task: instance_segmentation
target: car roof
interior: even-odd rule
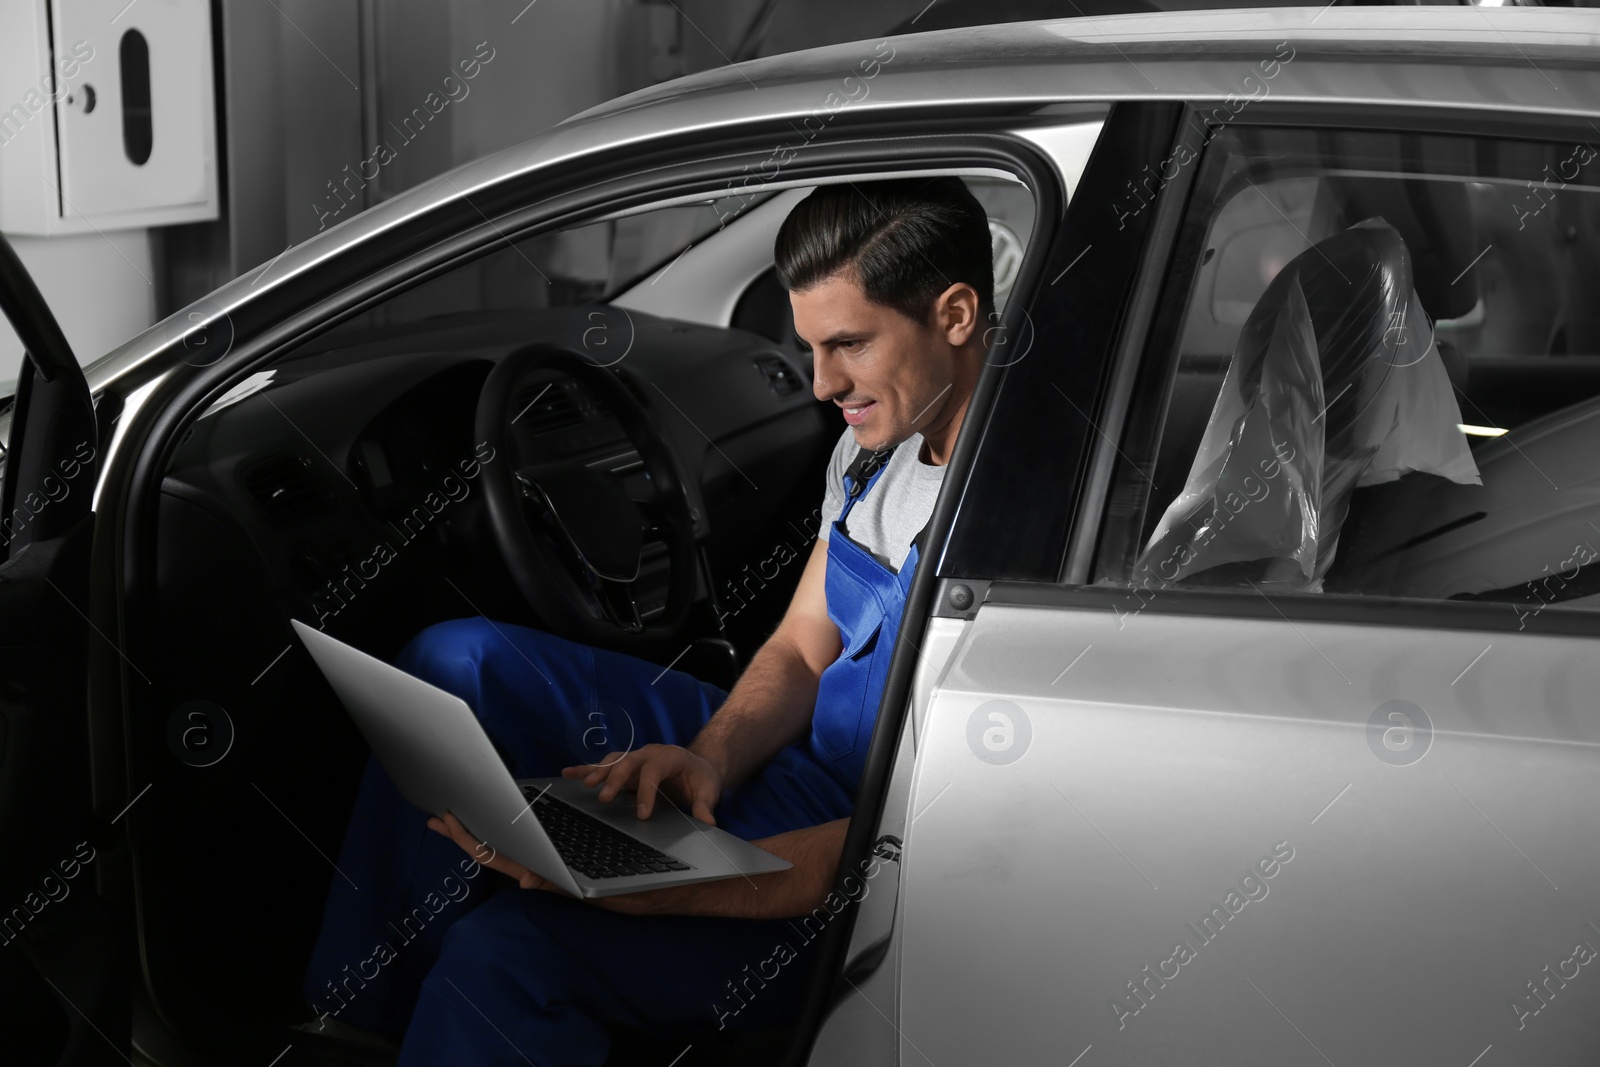
[[[1580,9],[1417,6],[1241,9],[1057,19],[928,32],[786,53],[713,69],[628,94],[576,115],[531,140],[472,161],[347,219],[222,287],[203,303],[207,315],[222,316],[246,300],[271,291],[351,245],[373,239],[424,213],[535,168],[670,133],[707,132],[759,120],[781,121],[839,109],[848,94],[852,111],[985,104],[1159,99],[1218,100],[1252,94],[1247,78],[1286,41],[1294,59],[1282,64],[1270,89],[1274,101],[1407,105],[1600,117],[1600,15]],[[186,308],[88,366],[90,389],[97,389],[148,359],[198,319]],[[844,79],[863,75],[862,63],[875,58],[880,64],[865,93]]]
[[[1582,9],[1426,5],[1386,7],[1279,7],[1124,14],[1017,22],[923,32],[887,38],[895,57],[883,66],[884,84],[905,87],[907,98],[995,100],[1024,99],[1043,87],[1028,83],[1027,72],[1039,66],[1089,65],[1143,55],[1166,68],[1170,80],[1154,86],[1136,75],[1121,89],[1118,84],[1085,86],[1089,91],[1048,92],[1050,98],[1189,97],[1216,89],[1216,75],[1233,75],[1222,92],[1239,92],[1240,55],[1261,55],[1262,46],[1285,40],[1326,63],[1349,66],[1384,59],[1443,66],[1470,59],[1474,64],[1519,68],[1537,77],[1542,63],[1594,67],[1600,60],[1600,13]],[[807,85],[818,92],[814,106],[873,53],[874,40],[823,46],[715,68],[621,96],[567,119],[564,126],[691,97],[706,109],[721,96]],[[1327,93],[1371,95],[1355,72],[1324,84]],[[1457,103],[1452,92],[1439,92],[1430,102]],[[1499,103],[1530,102],[1499,93]],[[1567,103],[1594,105],[1594,96]]]

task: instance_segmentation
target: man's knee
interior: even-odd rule
[[[583,909],[587,906],[551,897],[541,891],[509,887],[454,923],[445,934],[438,958],[424,980],[417,1007],[411,1019],[400,1063],[485,1062],[507,1045],[527,1055],[553,1056],[561,1062],[601,1063],[606,1057],[608,1040],[602,1023],[581,1005],[581,976],[590,962],[547,931],[546,923],[572,922],[571,908]]]
[[[476,616],[435,623],[417,633],[395,659],[395,665],[406,672],[463,699],[477,712],[481,681],[487,672],[495,671],[497,662],[504,659],[500,667],[522,668],[531,663],[535,666],[563,653],[564,639],[544,632]]]
[[[480,616],[450,620],[430,625],[422,630],[411,639],[395,659],[395,665],[408,673],[442,689],[469,700],[476,688],[477,671],[484,646],[483,635],[493,624]]]
[[[440,945],[440,955],[435,966],[443,969],[468,971],[483,969],[505,951],[507,940],[501,926],[506,920],[504,909],[497,906],[492,908],[486,903],[461,916],[447,928]]]
[[[559,959],[559,946],[525,915],[517,894],[541,892],[508,887],[453,922],[444,933],[437,959],[424,982],[449,992],[451,982],[464,991],[469,983],[509,981],[536,995],[538,991],[529,987],[558,981],[578,964],[574,961]]]

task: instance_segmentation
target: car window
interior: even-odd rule
[[[6,352],[6,358],[0,361],[0,414],[8,410],[16,390],[17,375],[20,371],[22,352],[21,342],[8,327],[0,327],[0,352]],[[6,442],[0,441],[0,449],[4,448]]]
[[[724,227],[733,226],[776,194],[764,191],[659,207],[624,216],[506,242],[499,248],[346,321],[307,351],[334,347],[373,328],[419,322],[444,316],[607,304]],[[995,258],[995,296],[997,308],[1003,308],[1033,227],[1033,199],[1026,186],[1016,181],[978,175],[963,178],[988,213]]]
[[[1034,201],[1031,192],[1021,183],[1006,179],[982,176],[968,176],[963,179],[988,215],[994,254],[994,301],[997,312],[1004,309],[1020,268],[1027,241],[1032,232],[1034,217]]]
[[[5,316],[0,316],[0,411],[7,409],[16,390],[16,384],[24,357],[24,346]],[[0,448],[6,444],[0,439]]]
[[[526,310],[548,307],[572,307],[606,300],[672,260],[695,243],[743,215],[765,199],[766,195],[674,205],[507,242],[486,256],[410,290],[404,299],[386,301],[346,325],[354,331],[464,313]]]
[[[1549,142],[1400,132],[1239,126],[1217,134],[1205,150],[1134,398],[1097,559],[1095,581],[1144,589],[1216,588],[1315,595],[1348,594],[1505,602],[1525,618],[1549,604],[1600,605],[1600,314],[1600,165],[1589,139]]]

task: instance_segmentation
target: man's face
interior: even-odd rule
[[[957,349],[972,336],[973,323],[963,321],[962,305],[969,302],[976,311],[976,292],[961,284],[937,299],[928,323],[919,324],[896,310],[867,300],[853,270],[845,270],[807,290],[790,292],[797,336],[811,347],[814,364],[814,393],[819,400],[831,401],[841,408],[859,446],[877,451],[896,445],[946,417],[945,407],[953,402]]]

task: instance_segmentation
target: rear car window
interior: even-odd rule
[[[1218,132],[1205,151],[1135,395],[1096,564],[1096,582],[1147,589],[1205,588],[1316,595],[1342,594],[1504,602],[1524,618],[1550,605],[1600,605],[1600,302],[1600,154],[1589,140],[1540,141],[1384,131],[1239,127]]]

